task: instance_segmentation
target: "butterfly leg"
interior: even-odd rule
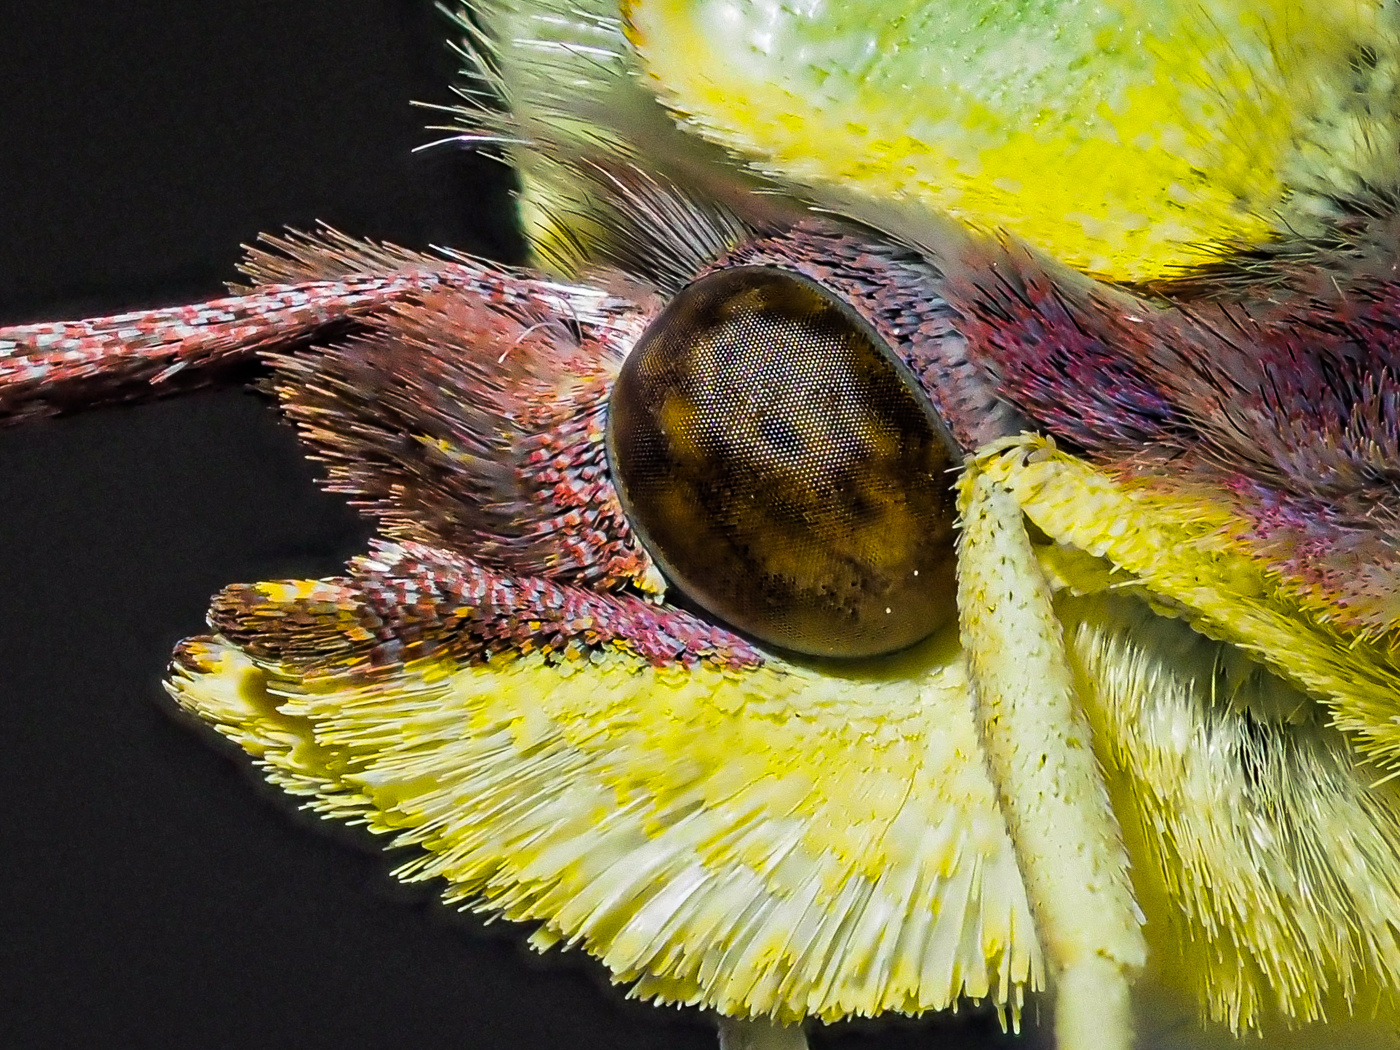
[[[800,1025],[781,1025],[763,1020],[747,1020],[721,1016],[719,1020],[719,1050],[807,1050],[807,1041]]]
[[[963,477],[961,499],[963,530],[959,552],[959,603],[962,635],[975,683],[981,735],[1044,950],[1054,966],[1057,1005],[1056,1040],[1061,1050],[1125,1050],[1133,1044],[1129,988],[1147,957],[1141,915],[1128,878],[1129,862],[1092,747],[1092,734],[1079,706],[1061,629],[1051,607],[1050,592],[1031,547],[1021,511],[1009,493],[972,464]]]

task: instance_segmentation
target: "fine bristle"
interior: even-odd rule
[[[1024,992],[1042,985],[1041,959],[1014,859],[978,750],[961,660],[946,640],[907,660],[904,675],[862,681],[770,665],[741,672],[700,664],[680,674],[617,652],[564,661],[506,654],[479,666],[429,659],[371,679],[303,678],[212,638],[185,643],[170,686],[177,701],[256,756],[269,778],[327,816],[354,821],[420,852],[396,872],[407,881],[446,879],[446,899],[513,919],[541,921],[533,943],[582,945],[640,997],[783,1021],[949,1008],[965,997],[990,1000],[1017,1018]]]

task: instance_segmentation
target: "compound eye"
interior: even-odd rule
[[[651,325],[625,361],[610,400],[607,442],[613,476],[632,526],[664,574],[690,601],[742,632],[779,648],[820,656],[867,656],[900,649],[933,633],[955,615],[954,498],[950,444],[935,411],[911,374],[860,314],[816,283],[793,272],[742,266],[709,274],[680,291]]]

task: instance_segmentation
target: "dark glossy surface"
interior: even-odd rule
[[[931,405],[875,334],[847,305],[808,279],[773,268],[737,267],[705,276],[676,295],[623,365],[609,408],[609,453],[625,508],[648,550],[683,595],[731,626],[780,648],[821,656],[866,656],[900,649],[931,634],[955,615],[954,499],[948,472],[952,462]]]

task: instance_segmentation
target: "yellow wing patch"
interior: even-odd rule
[[[499,658],[484,666],[421,663],[384,678],[295,680],[213,638],[190,643],[170,688],[178,701],[257,757],[271,779],[328,815],[357,820],[425,852],[397,872],[405,880],[446,878],[448,897],[516,919],[542,921],[535,944],[579,943],[643,997],[710,1006],[728,1015],[796,1019],[944,1009],[963,997],[989,999],[1016,1016],[1025,989],[1042,985],[1042,962],[1012,850],[978,746],[964,664],[949,633],[892,664],[840,674],[773,665],[740,676],[708,667],[660,671],[621,654],[553,663],[539,657]]]
[[[1009,231],[1058,259],[1106,279],[1147,281],[1207,262],[1232,245],[1255,243],[1286,231],[1304,233],[1330,196],[1395,182],[1397,48],[1394,19],[1380,0],[1218,0],[1032,0],[1013,4],[992,0],[880,0],[876,3],[782,5],[741,0],[637,0],[625,5],[633,38],[658,94],[684,121],[775,176],[838,198],[853,191],[871,201],[912,204],[984,229]]]

